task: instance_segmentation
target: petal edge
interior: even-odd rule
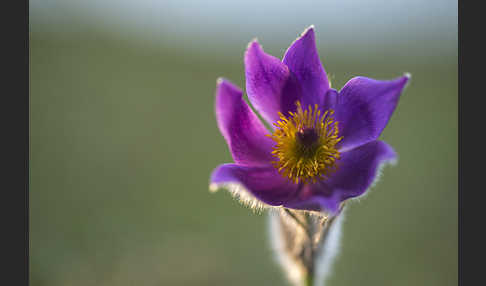
[[[310,26],[291,44],[285,53],[282,61],[297,78],[302,88],[302,104],[305,106],[317,104],[321,105],[329,88],[329,84],[326,72],[320,60],[316,46],[314,26]]]
[[[267,165],[272,160],[271,151],[274,144],[273,140],[265,135],[269,133],[256,115],[249,107],[242,97],[242,91],[236,86],[227,80],[220,78],[217,83],[216,98],[216,104],[215,109],[218,126],[223,136],[227,142],[231,153],[235,162],[242,165],[250,165],[254,166]]]
[[[249,100],[255,108],[270,124],[276,122],[279,118],[278,112],[286,113],[295,109],[295,101],[300,100],[301,94],[300,87],[296,79],[290,72],[287,66],[278,59],[264,52],[260,44],[255,40],[250,42],[244,56],[245,67],[246,87]]]
[[[244,188],[239,191],[247,192],[260,201],[271,206],[280,206],[293,197],[298,190],[298,185],[293,184],[292,182],[281,176],[273,166],[261,167],[251,167],[241,166],[234,164],[222,164],[215,169],[211,176],[211,181],[210,185],[213,189],[219,185],[230,184],[235,184]]]
[[[392,80],[377,80],[365,77],[355,77],[348,81],[339,93],[338,99],[338,103],[336,107],[335,118],[339,122],[340,134],[343,138],[340,144],[340,148],[344,151],[357,147],[372,141],[377,140],[389,121],[398,103],[400,96],[410,77],[406,75]]]

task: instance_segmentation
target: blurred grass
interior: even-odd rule
[[[144,42],[131,42],[100,31],[91,30],[71,34],[31,33],[31,97],[30,252],[31,286],[80,285],[285,285],[284,279],[273,259],[267,240],[266,216],[256,214],[237,203],[226,193],[209,194],[208,189],[209,174],[218,164],[233,161],[217,128],[213,109],[216,78],[222,75],[244,88],[244,76],[242,59],[244,46],[225,55],[192,53],[182,47],[152,46]],[[356,56],[343,49],[342,53],[335,55],[321,49],[321,57],[336,89],[353,76],[358,75],[387,79],[410,71],[412,80],[382,137],[395,148],[400,157],[397,166],[385,168],[381,181],[365,198],[349,206],[343,230],[342,248],[328,285],[457,285],[457,57],[417,57],[404,50]],[[265,50],[281,58],[286,47]]]

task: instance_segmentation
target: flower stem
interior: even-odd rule
[[[314,284],[314,278],[313,273],[309,273],[305,276],[304,280],[305,278],[304,282],[304,286],[313,286]]]
[[[307,235],[309,239],[312,239],[312,234],[310,233],[308,228],[306,224],[304,224],[301,220],[297,218],[293,212],[286,208],[284,208],[284,210],[287,214],[293,218],[295,222],[301,226]]]

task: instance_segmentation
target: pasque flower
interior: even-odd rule
[[[250,42],[244,56],[247,95],[252,106],[273,129],[267,129],[243,98],[241,89],[225,79],[218,79],[216,95],[216,115],[219,128],[229,147],[234,163],[220,165],[211,174],[211,189],[230,186],[237,195],[250,197],[267,206],[281,206],[292,209],[319,211],[338,213],[340,202],[363,195],[375,179],[381,165],[396,159],[396,153],[388,144],[377,139],[387,124],[398,103],[401,92],[409,79],[408,75],[389,80],[377,80],[365,77],[355,77],[348,81],[340,91],[331,88],[325,71],[319,59],[315,41],[314,27],[310,26],[292,43],[281,60],[264,52],[257,40]]]

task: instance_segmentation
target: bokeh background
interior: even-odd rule
[[[352,76],[360,75],[389,80],[410,71],[412,79],[381,138],[394,146],[400,157],[397,166],[385,168],[380,183],[361,201],[349,205],[343,227],[341,250],[328,281],[331,286],[348,285],[457,285],[457,87],[457,2],[452,0],[362,1],[357,0],[303,1],[225,1],[155,0],[121,1],[30,0],[30,54],[31,60],[30,133],[30,278],[32,286],[128,285],[286,285],[284,277],[275,263],[268,241],[266,213],[255,213],[239,204],[226,192],[208,193],[209,173],[220,163],[233,161],[217,128],[213,109],[216,78],[222,75],[244,88],[243,53],[249,41],[256,36],[267,52],[281,58],[289,44],[309,25],[315,25],[320,56],[335,88],[340,89]]]

